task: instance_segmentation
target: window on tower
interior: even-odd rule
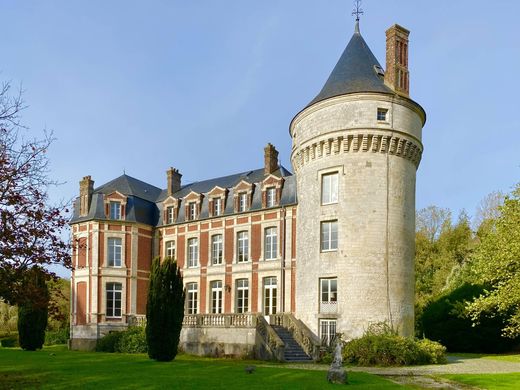
[[[380,121],[388,121],[388,109],[380,108],[378,108],[377,111],[377,120]]]
[[[338,226],[337,219],[333,221],[327,221],[321,222],[321,251],[323,252],[332,251],[336,251],[338,247]]]
[[[332,173],[322,175],[322,181],[321,186],[322,194],[321,192],[322,202],[323,205],[330,204],[338,202],[338,187],[339,175],[337,171]]]

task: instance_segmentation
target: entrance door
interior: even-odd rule
[[[269,322],[268,316],[272,314],[276,314],[277,300],[277,282],[276,277],[268,277],[264,279],[264,315],[266,316],[266,320]]]

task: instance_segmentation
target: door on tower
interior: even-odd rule
[[[277,281],[276,277],[265,277],[264,280],[264,315],[266,318],[266,320],[269,324],[269,315],[276,314],[277,302]]]

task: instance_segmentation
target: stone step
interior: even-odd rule
[[[285,344],[284,359],[288,362],[312,362],[312,358],[308,356],[300,345],[295,341],[290,332],[286,329],[280,326],[272,326],[272,327],[280,338]]]

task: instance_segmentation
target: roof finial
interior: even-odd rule
[[[354,7],[352,14],[356,16],[355,33],[360,33],[359,26],[360,15],[362,15],[365,13],[364,12],[361,7],[361,0],[355,0],[354,3]]]

